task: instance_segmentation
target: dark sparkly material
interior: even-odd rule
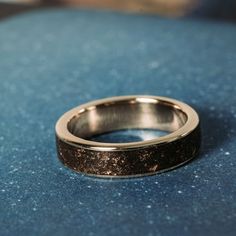
[[[129,175],[152,174],[165,170],[171,169],[188,161],[195,157],[198,152],[200,145],[200,127],[199,124],[194,131],[185,137],[176,141],[159,145],[154,145],[133,150],[121,151],[100,151],[90,150],[82,146],[78,147],[73,146],[61,140],[57,136],[57,144],[58,156],[63,164],[76,171],[92,175],[115,176],[125,177]]]

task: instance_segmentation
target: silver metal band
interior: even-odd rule
[[[58,155],[59,159],[67,166],[76,171],[99,177],[127,177],[147,175],[168,170],[183,164],[195,157],[198,152],[200,145],[200,133],[199,118],[197,114],[191,107],[184,103],[170,98],[153,96],[122,96],[99,100],[82,105],[71,110],[64,114],[58,121],[56,125],[56,135]],[[92,136],[112,131],[124,129],[156,129],[170,132],[167,135],[144,141],[125,143],[102,143],[89,140]]]

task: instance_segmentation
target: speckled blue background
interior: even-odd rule
[[[0,235],[116,235],[181,235],[234,235],[236,228],[236,188],[235,184],[236,148],[236,25],[230,24],[188,20],[168,20],[152,16],[125,15],[114,13],[67,10],[54,10],[23,15],[0,22],[0,230]],[[201,153],[198,158],[184,167],[159,175],[129,180],[102,180],[86,177],[64,168],[57,159],[54,140],[54,125],[60,115],[69,109],[87,101],[110,96],[129,94],[146,94],[168,96],[187,102],[199,112],[202,124],[203,137]]]

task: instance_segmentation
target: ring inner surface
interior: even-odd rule
[[[143,101],[118,101],[88,107],[80,110],[68,123],[68,129],[73,135],[87,140],[94,136],[118,130],[139,129],[158,130],[168,132],[174,132],[183,126],[187,120],[187,115],[179,108],[175,105],[170,103],[158,101],[153,99],[147,102]]]

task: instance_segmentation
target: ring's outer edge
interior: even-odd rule
[[[98,177],[118,177],[122,178],[127,177],[135,177],[154,174],[169,170],[179,166],[189,161],[195,157],[199,151],[201,140],[200,125],[199,122],[194,130],[186,136],[169,143],[158,144],[145,147],[146,148],[138,148],[134,150],[125,150],[105,151],[88,149],[81,146],[77,147],[69,144],[56,135],[56,139],[58,155],[59,158],[64,165],[78,172]]]

